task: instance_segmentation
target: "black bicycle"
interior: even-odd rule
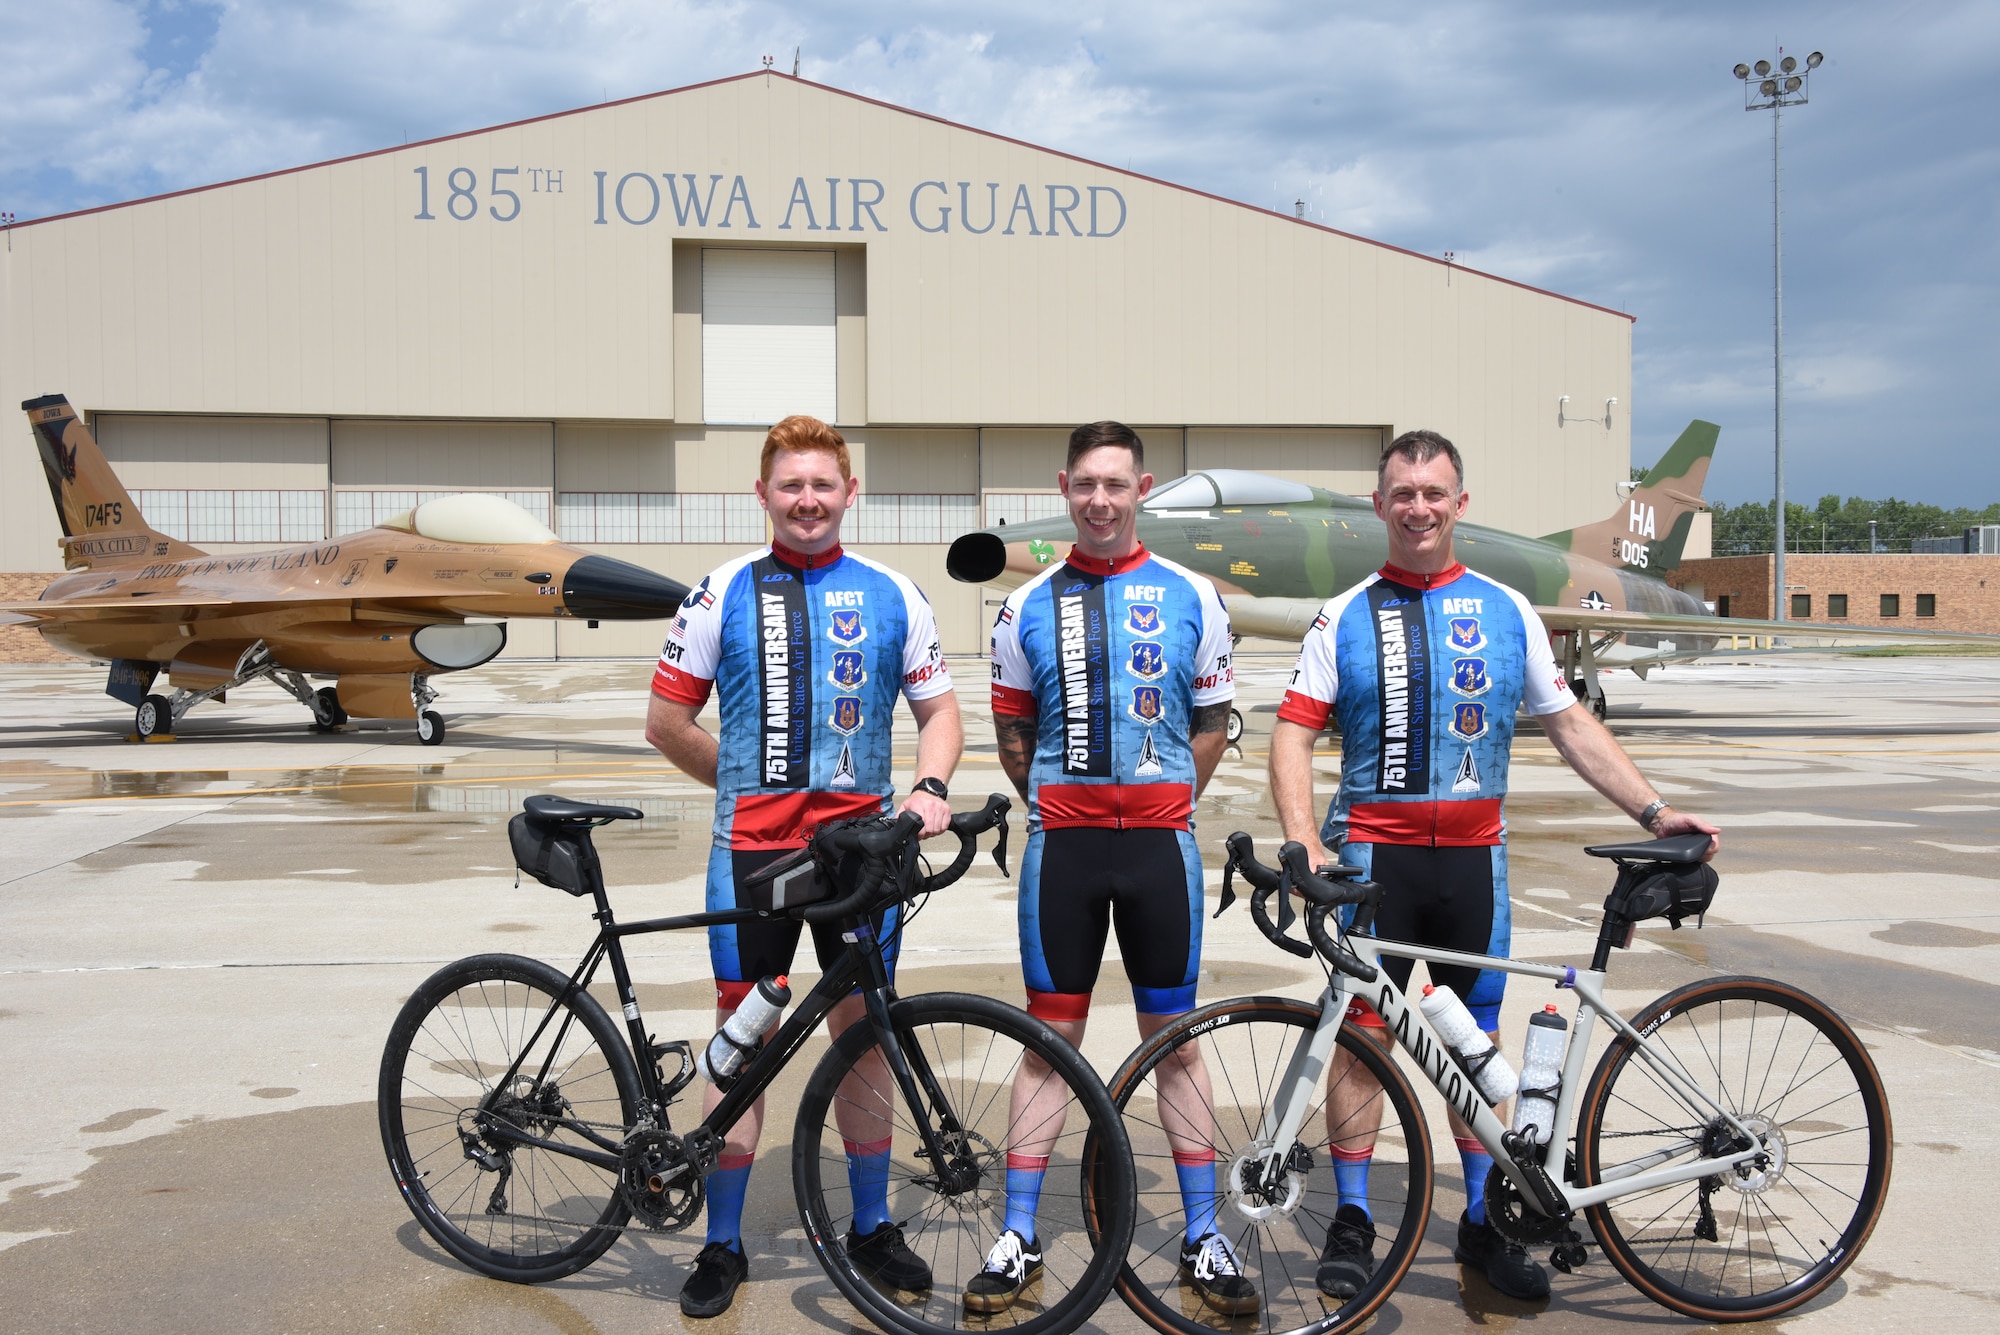
[[[1071,1045],[1022,1010],[982,996],[942,992],[900,999],[889,984],[878,932],[884,911],[958,880],[974,860],[978,833],[999,827],[994,859],[1005,870],[1007,798],[994,795],[983,810],[951,819],[961,848],[942,873],[921,875],[914,815],[824,825],[806,848],[760,873],[750,891],[758,907],[618,923],[609,902],[591,832],[641,811],[537,795],[510,825],[517,865],[542,882],[593,901],[598,934],[568,976],[541,961],[498,953],[467,958],[442,968],[412,994],[391,1030],[380,1074],[378,1114],[393,1175],[416,1219],[451,1255],[490,1277],[532,1284],[570,1275],[597,1260],[634,1219],[652,1230],[674,1230],[697,1219],[726,1134],[841,1000],[860,988],[868,1015],[835,1040],[808,1080],[793,1130],[793,1180],[804,1230],[833,1284],[878,1327],[914,1335],[996,1323],[1020,1332],[1069,1332],[1089,1317],[1110,1290],[1130,1244],[1136,1205],[1130,1151],[1122,1121],[1101,1081]],[[630,936],[734,923],[777,914],[841,926],[849,948],[735,1076],[718,1083],[726,1094],[708,1116],[677,1132],[669,1112],[698,1074],[693,1047],[648,1036],[621,943]],[[841,1126],[886,1126],[892,1136],[889,1213],[934,1276],[925,1293],[881,1288],[847,1251],[853,1212]],[[1045,1269],[1020,1302],[1000,1315],[967,1318],[963,1292],[1002,1226],[1008,1148],[1053,1156],[1040,1217]],[[1028,1062],[1065,1090],[1062,1128],[1008,1124],[1014,1077]],[[607,959],[626,1025],[623,1035],[587,988]]]

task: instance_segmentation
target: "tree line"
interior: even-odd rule
[[[1891,498],[1879,501],[1827,494],[1813,507],[1790,501],[1786,507],[1786,552],[1869,553],[1872,521],[1876,552],[1909,553],[1914,538],[1956,537],[1970,526],[2000,524],[2000,502],[1978,509],[1960,506],[1952,509]],[[1712,502],[1714,555],[1768,554],[1774,550],[1774,503],[1768,501],[1735,504]]]

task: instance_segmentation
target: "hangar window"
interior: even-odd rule
[[[972,495],[876,494],[862,493],[842,534],[850,541],[865,543],[944,543],[978,527],[978,498]]]
[[[702,253],[703,416],[710,423],[770,424],[799,412],[831,422],[836,419],[836,341],[835,262],[833,252],[706,248]]]
[[[558,498],[556,531],[563,541],[589,544],[715,542],[756,544],[766,540],[765,514],[752,495],[725,494],[562,492]]]
[[[984,503],[984,522],[986,526],[1027,523],[1064,516],[1067,512],[1065,498],[1058,492],[987,492]]]
[[[1921,593],[1916,596],[1916,606],[1915,613],[1918,618],[1936,617],[1936,600],[1934,594],[1925,594]]]
[[[1900,594],[1880,594],[1880,616],[1885,619],[1900,617]]]
[[[1826,601],[1826,613],[1829,619],[1845,619],[1848,615],[1848,594],[1828,594]]]
[[[148,522],[161,533],[185,542],[263,542],[278,543],[319,541],[326,536],[326,497],[322,490],[212,490],[146,489],[134,491],[133,498]]]
[[[340,536],[374,527],[429,501],[452,495],[465,494],[476,489],[451,490],[337,490],[334,499],[334,536]],[[520,491],[506,490],[487,493],[500,496],[525,510],[544,527],[548,526],[550,515],[550,497],[547,491]]]

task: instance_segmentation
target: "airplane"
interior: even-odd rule
[[[433,499],[365,531],[319,542],[251,553],[211,555],[148,525],[66,396],[56,394],[24,401],[59,519],[66,570],[33,602],[0,603],[0,623],[32,624],[49,644],[67,654],[111,664],[105,693],[135,708],[133,741],[169,740],[188,710],[259,678],[277,684],[312,712],[314,730],[330,732],[354,717],[414,719],[421,743],[438,746],[446,734],[431,677],[480,666],[503,650],[508,617],[644,620],[672,617],[690,590],[681,583],[631,564],[564,545],[530,513],[498,496],[468,492]],[[308,677],[336,679],[315,690]],[[172,693],[154,691],[163,673]]]
[[[1715,617],[1701,601],[1660,578],[1679,564],[1718,439],[1719,426],[1695,419],[1640,482],[1620,487],[1620,503],[1605,520],[1536,538],[1461,521],[1455,530],[1455,553],[1466,566],[1526,594],[1549,629],[1573,690],[1601,720],[1607,711],[1599,670],[1624,666],[1643,678],[1654,666],[1715,652],[1723,639],[1782,637],[1789,647],[1838,647],[1889,642],[1994,640],[1860,628]],[[1138,532],[1146,547],[1207,577],[1221,593],[1236,635],[1300,641],[1330,595],[1359,583],[1387,561],[1386,533],[1369,500],[1255,472],[1217,467],[1159,484],[1141,504]],[[957,580],[1012,589],[1067,555],[1075,530],[1067,516],[1019,524],[1003,524],[959,536],[948,549],[947,570]],[[1231,715],[1230,741],[1240,738],[1242,717]]]

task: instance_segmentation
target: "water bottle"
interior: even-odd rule
[[[1426,984],[1418,1005],[1425,1018],[1449,1049],[1455,1053],[1469,1076],[1489,1103],[1497,1104],[1514,1094],[1518,1086],[1515,1072],[1495,1047],[1451,988]]]
[[[783,1012],[791,999],[787,977],[763,977],[716,1034],[697,1060],[697,1070],[703,1078],[715,1084],[734,1076],[757,1049],[764,1033]]]
[[[1519,1098],[1512,1129],[1531,1142],[1546,1146],[1552,1133],[1567,1039],[1567,1026],[1554,1003],[1548,1003],[1543,1012],[1531,1016],[1524,1046]]]

